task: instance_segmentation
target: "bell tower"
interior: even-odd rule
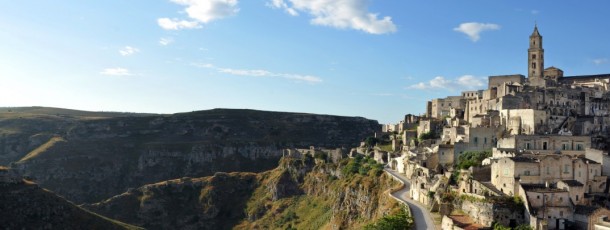
[[[528,61],[528,78],[533,78],[542,79],[544,74],[544,51],[542,43],[542,37],[539,32],[536,25],[533,32],[529,38]],[[534,79],[529,79],[532,80]]]

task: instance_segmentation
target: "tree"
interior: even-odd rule
[[[371,147],[375,146],[379,141],[377,138],[373,137],[367,137],[364,142],[365,142],[366,146]]]
[[[489,151],[469,151],[462,153],[458,158],[458,162],[457,169],[467,169],[471,167],[472,166],[477,166],[481,165],[481,164],[484,159],[492,156],[492,153]]]
[[[429,131],[431,132],[422,133],[419,137],[420,140],[437,139],[438,137],[435,132]]]

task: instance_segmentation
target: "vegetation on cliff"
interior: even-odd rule
[[[337,163],[326,162],[326,159],[316,158],[307,155],[301,158],[282,158],[279,165],[276,169],[261,173],[218,173],[211,177],[195,178],[186,178],[161,182],[141,187],[99,203],[82,206],[88,209],[128,223],[152,229],[178,228],[183,229],[303,229],[361,228],[385,216],[400,216],[401,206],[387,195],[387,191],[397,184],[385,174],[380,174],[375,170],[379,167],[367,158],[345,159]],[[356,173],[343,174],[348,165],[356,165],[356,161],[360,162]],[[359,168],[369,168],[365,173]]]
[[[400,209],[397,213],[391,215],[385,216],[378,220],[373,223],[369,224],[364,227],[364,230],[407,230],[413,228],[413,223],[410,216],[404,209]]]
[[[283,159],[281,164],[285,170],[270,172],[263,180],[263,185],[257,189],[247,205],[247,218],[237,228],[262,229],[313,229],[360,228],[388,214],[399,212],[401,209],[397,203],[387,195],[387,190],[396,185],[388,176],[379,172],[380,165],[367,158],[360,157],[341,160],[338,164],[322,162],[313,165],[310,158],[306,157],[302,159]],[[283,178],[287,169],[294,182],[304,181],[299,186],[300,190],[287,195],[274,197],[268,190],[275,190],[275,186],[285,187],[285,183],[277,184],[278,178]],[[302,169],[311,168],[307,173],[295,169]]]

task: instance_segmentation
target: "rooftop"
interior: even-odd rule
[[[600,207],[589,206],[581,205],[576,205],[574,206],[575,210],[575,214],[587,215],[591,214],[597,210],[599,209],[603,209]]]
[[[536,158],[520,156],[515,156],[517,157],[511,157],[510,159],[514,161],[514,162],[527,163],[536,163],[537,161],[537,159]]]
[[[465,230],[472,230],[485,229],[489,229],[482,225],[475,223],[468,215],[460,214],[452,214],[454,215],[449,215],[448,217],[453,220],[454,224],[461,228]]]
[[[545,184],[521,184],[521,185],[526,192],[548,193],[554,193],[563,192],[567,192],[566,190],[548,187],[547,188]]]
[[[570,187],[583,187],[584,185],[580,182],[576,180],[563,180],[561,181]]]
[[[602,78],[610,78],[610,74],[598,74],[596,75],[589,75],[571,76],[565,76],[562,78],[558,80],[560,81],[567,81],[583,79],[587,79]]]

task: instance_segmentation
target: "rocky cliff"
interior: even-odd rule
[[[273,170],[257,174],[249,173],[218,173],[211,177],[197,178],[188,178],[166,181],[137,188],[99,203],[83,206],[90,210],[132,224],[152,229],[283,229],[289,228],[306,229],[338,229],[357,228],[397,209],[399,205],[387,195],[386,191],[396,184],[384,174],[376,172],[354,175],[345,175],[341,170],[349,160],[339,164],[326,163],[306,157],[302,159],[285,158],[281,160],[279,167]]]
[[[98,201],[143,185],[176,178],[208,176],[220,171],[229,172],[233,171],[258,172],[274,168],[282,154],[282,149],[295,147],[306,148],[310,146],[327,147],[346,147],[353,146],[379,128],[378,123],[364,118],[306,114],[222,109],[167,115],[108,113],[97,113],[36,107],[30,108],[0,109],[0,164],[8,164],[43,187],[51,190],[77,203]]]
[[[34,183],[24,180],[17,174],[4,167],[0,167],[0,226],[4,229],[102,229],[106,230],[119,229],[140,229],[140,228],[122,223],[87,211],[52,193],[39,187]]]

